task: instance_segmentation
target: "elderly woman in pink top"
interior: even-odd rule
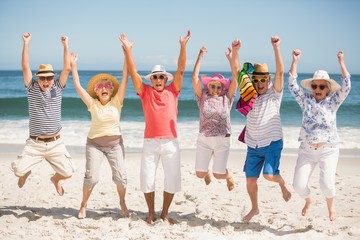
[[[197,60],[194,67],[192,78],[192,82],[197,102],[200,112],[199,132],[197,142],[195,171],[196,169],[196,176],[205,180],[206,185],[209,185],[211,181],[211,171],[209,167],[211,159],[213,158],[212,173],[216,179],[226,179],[228,191],[232,191],[234,187],[234,182],[231,171],[227,168],[227,164],[230,148],[230,138],[231,132],[230,111],[236,94],[237,84],[236,80],[231,81],[220,74],[215,74],[212,76],[201,76],[199,81],[200,66],[203,56],[207,51],[207,47],[201,47]],[[238,59],[238,51],[241,44],[240,40],[235,40],[232,44],[232,48],[226,54],[230,62],[231,57]],[[232,69],[235,74],[239,69],[238,60],[233,64]]]
[[[180,37],[180,52],[177,69],[174,75],[166,71],[164,66],[160,65],[155,65],[150,73],[144,78],[150,81],[150,84],[144,84],[142,78],[137,72],[131,50],[133,43],[128,40],[126,34],[121,34],[120,39],[122,43],[128,67],[136,93],[140,98],[144,112],[145,124],[143,151],[141,163],[140,184],[149,210],[149,214],[145,220],[149,224],[156,220],[155,209],[155,185],[156,171],[158,164],[161,158],[164,171],[164,177],[163,208],[160,216],[163,220],[173,224],[174,220],[168,217],[168,211],[175,193],[181,191],[181,180],[180,157],[179,145],[177,137],[177,128],[178,98],[182,87],[183,79],[186,63],[186,45],[192,33],[189,30],[185,37]],[[170,80],[174,80],[168,85],[165,84]]]

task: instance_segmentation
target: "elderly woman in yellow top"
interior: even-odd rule
[[[103,73],[93,76],[88,83],[88,91],[84,90],[80,84],[79,77],[76,64],[78,56],[71,52],[71,66],[75,89],[91,114],[91,127],[87,137],[86,150],[86,169],[83,186],[83,197],[78,217],[81,219],[86,217],[86,206],[91,193],[99,179],[100,167],[105,156],[110,164],[112,172],[112,178],[116,185],[120,201],[121,212],[123,216],[128,216],[128,210],[125,201],[125,197],[127,181],[127,177],[125,169],[124,156],[124,148],[120,125],[120,119],[121,111],[128,81],[126,62],[124,64],[121,84],[119,85],[118,80],[112,75]]]

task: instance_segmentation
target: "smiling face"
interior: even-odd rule
[[[103,80],[102,80],[97,83],[96,82],[95,88],[94,90],[101,103],[104,105],[110,101],[114,88],[112,83],[111,81]]]
[[[210,81],[207,85],[207,89],[209,94],[213,96],[220,96],[222,92],[224,87],[223,86],[221,82],[219,81],[214,80]]]
[[[42,91],[49,91],[53,85],[54,83],[54,76],[38,76],[38,83]]]
[[[311,90],[313,95],[317,102],[321,101],[321,100],[325,99],[328,94],[330,90],[328,86],[328,82],[325,80],[313,80],[311,83]]]
[[[152,85],[152,86],[155,90],[160,92],[164,90],[167,80],[168,79],[166,75],[162,74],[154,74],[156,75],[152,75],[150,78]]]
[[[270,75],[262,75],[264,76],[257,75],[253,75],[252,77],[252,81],[256,91],[257,91],[257,94],[260,95],[266,93],[268,89],[270,82]]]

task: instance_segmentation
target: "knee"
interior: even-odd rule
[[[87,189],[91,189],[98,183],[98,179],[93,178],[91,175],[87,174],[85,174],[84,180],[83,187]]]
[[[246,180],[247,188],[249,188],[256,187],[257,185],[257,178],[247,178]]]
[[[207,172],[202,172],[196,171],[196,176],[199,178],[203,178],[209,173]]]
[[[264,174],[263,175],[263,176],[266,180],[271,181],[275,180],[274,179],[274,175]]]

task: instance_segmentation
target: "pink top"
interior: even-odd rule
[[[177,138],[177,130],[178,98],[180,91],[177,91],[172,81],[170,85],[166,86],[162,92],[155,91],[151,86],[144,84],[143,87],[143,91],[139,94],[144,112],[145,124],[144,138]]]

